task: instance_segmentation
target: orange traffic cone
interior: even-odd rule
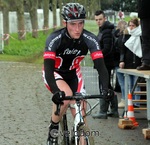
[[[139,125],[135,118],[134,113],[134,109],[132,99],[132,95],[130,92],[128,95],[128,111],[125,113],[124,118],[128,118],[128,119],[132,120],[134,126],[138,126]]]

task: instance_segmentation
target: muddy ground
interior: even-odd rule
[[[43,83],[41,70],[42,66],[28,63],[5,62],[0,61],[0,97],[1,95],[0,104],[0,145],[46,145],[47,134],[51,111],[51,103],[50,99],[51,95]],[[96,131],[99,133],[95,137],[95,144],[98,145],[150,145],[150,140],[145,140],[142,131],[143,128],[147,128],[146,111],[140,111],[140,113],[135,113],[136,119],[140,126],[133,130],[123,130],[119,128],[117,124],[119,119],[109,118],[107,120],[93,119],[90,114],[87,118],[88,118],[88,123],[92,131]],[[95,104],[97,100],[95,100],[90,102],[91,105]],[[91,112],[94,113],[98,110],[98,106]],[[73,120],[69,119],[69,125],[71,126]],[[122,114],[123,109],[119,109],[119,113]],[[118,99],[120,99],[120,93],[118,93]]]

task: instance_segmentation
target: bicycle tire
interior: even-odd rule
[[[64,128],[63,130],[63,121],[61,119],[60,124],[59,132],[58,141],[58,145],[64,145],[63,136],[64,135],[60,133],[63,132]]]
[[[81,125],[78,129],[79,138],[78,141],[78,145],[95,145],[94,140],[94,139],[90,134],[89,136],[90,130],[87,126],[83,125]]]
[[[64,123],[62,118],[60,122],[60,127],[58,139],[58,145],[69,145],[70,144],[69,140],[69,136],[68,132],[65,132],[64,129]],[[67,125],[67,127],[68,127],[68,126]]]

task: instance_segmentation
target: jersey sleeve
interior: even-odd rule
[[[92,59],[93,60],[100,58],[103,58],[103,54],[101,50],[93,52],[90,54]]]
[[[45,78],[49,86],[51,91],[53,94],[58,91],[60,91],[56,83],[54,76],[54,69],[55,61],[51,59],[44,59],[44,64]]]
[[[99,79],[99,85],[102,85],[102,89],[108,89],[108,83],[109,85],[108,81],[109,82],[108,72],[105,65],[104,60],[103,54],[101,50],[100,45],[99,45],[97,37],[93,34],[88,32],[85,32],[84,37],[86,43],[89,49],[91,57],[94,63],[94,68],[98,71]]]
[[[48,84],[51,89],[51,92],[54,93],[58,91],[59,91],[59,89],[56,83],[56,81],[54,77],[55,59],[56,61],[56,50],[59,44],[61,36],[61,34],[54,33],[52,34],[48,37],[46,41],[44,55],[43,53],[44,64],[45,78]]]
[[[56,49],[57,49],[61,39],[61,33],[60,35],[57,31],[57,33],[54,33],[49,36],[46,41],[45,46],[44,57],[43,55],[44,59],[51,59],[55,60],[56,56]]]
[[[86,30],[84,34],[83,34],[85,41],[86,45],[87,45],[90,52],[90,53],[92,60],[98,59],[99,58],[103,58],[103,54],[99,44],[98,39],[94,34],[87,31]]]
[[[103,85],[102,86],[102,89],[106,89],[107,90],[108,89],[109,81],[108,71],[107,70],[103,59],[96,59],[92,61],[94,62],[94,68],[98,71],[99,79],[99,86]]]

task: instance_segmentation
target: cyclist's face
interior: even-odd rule
[[[106,17],[105,17],[101,14],[97,16],[95,14],[95,20],[98,26],[101,27],[104,23],[106,21]]]
[[[84,20],[79,20],[75,21],[71,21],[66,23],[66,26],[69,34],[71,38],[75,39],[79,39],[79,37],[80,37],[84,27]]]

